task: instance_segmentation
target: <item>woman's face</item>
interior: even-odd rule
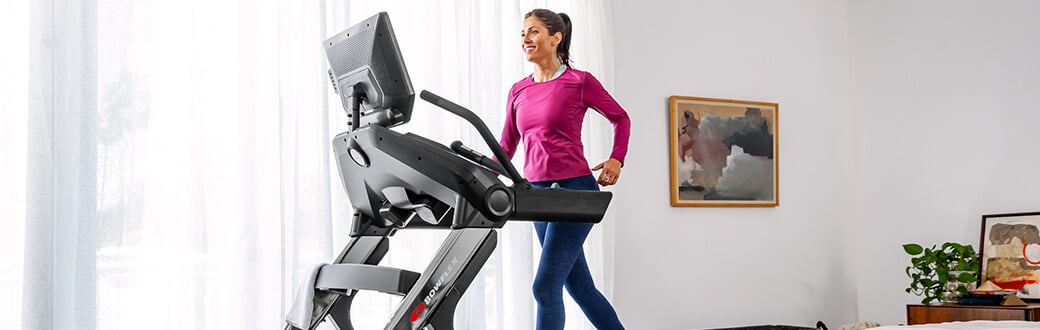
[[[536,16],[530,16],[524,20],[521,33],[522,43],[522,48],[525,54],[527,61],[534,62],[538,62],[547,59],[556,58],[556,46],[560,41],[562,37],[562,33],[550,34],[548,30],[542,22]]]

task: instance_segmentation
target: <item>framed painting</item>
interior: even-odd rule
[[[980,245],[980,284],[990,281],[1002,289],[1016,291],[1019,297],[1027,299],[1040,299],[1040,212],[1030,212],[1026,213],[1016,213],[983,215]]]
[[[683,96],[671,96],[669,100],[670,106],[670,182],[672,206],[750,206],[773,207],[778,206],[778,103],[772,103]]]

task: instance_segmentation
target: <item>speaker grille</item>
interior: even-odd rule
[[[372,54],[365,51],[372,49],[374,40],[375,28],[371,27],[360,26],[360,30],[349,30],[345,32],[349,35],[344,41],[332,45],[327,51],[327,55],[330,60],[330,64],[335,74],[339,76],[349,73],[349,70],[358,68],[371,62]]]

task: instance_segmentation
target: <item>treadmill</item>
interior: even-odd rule
[[[456,141],[448,146],[411,133],[401,133],[390,128],[407,123],[411,116],[414,93],[387,14],[382,11],[323,42],[330,64],[329,77],[351,120],[351,130],[337,135],[332,142],[341,180],[354,209],[349,242],[331,263],[321,267],[315,280],[309,324],[296,326],[287,322],[284,330],[315,329],[322,322],[329,321],[340,330],[354,330],[350,317],[351,304],[358,290],[370,290],[404,297],[384,327],[389,330],[409,329],[440,330],[453,329],[455,306],[497,245],[497,230],[508,221],[557,221],[599,223],[612,197],[610,192],[534,188],[517,171],[481,119],[468,109],[427,91],[420,92],[420,98],[469,122],[478,132],[500,163]],[[397,231],[408,229],[444,229],[450,232],[425,270],[419,272],[378,265],[389,249],[389,240]],[[500,181],[499,176],[506,176],[511,184]]]

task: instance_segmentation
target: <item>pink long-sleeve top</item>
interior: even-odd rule
[[[626,112],[608,93],[597,79],[589,73],[568,67],[559,77],[545,82],[535,82],[531,76],[526,77],[513,85],[508,95],[507,110],[504,127],[499,141],[506,154],[512,158],[520,141],[524,141],[525,151],[524,176],[531,182],[558,180],[584,176],[592,173],[583,151],[581,132],[584,116],[589,107],[603,115],[614,127],[613,149],[610,157],[625,162],[631,126],[630,119]]]

